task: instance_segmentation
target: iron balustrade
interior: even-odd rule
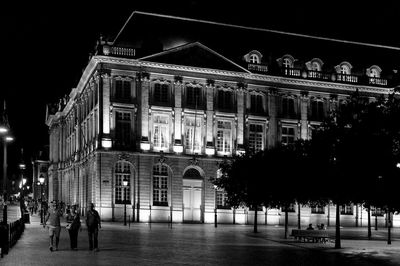
[[[336,76],[336,81],[343,82],[354,83],[358,83],[358,76],[346,74],[337,73]]]
[[[375,77],[369,77],[368,82],[370,85],[374,85],[387,86],[388,84],[388,83],[387,79]]]
[[[248,66],[248,70],[258,72],[264,72],[264,73],[268,72],[268,66],[266,65],[257,64],[249,63]]]

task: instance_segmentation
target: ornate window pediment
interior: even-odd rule
[[[322,69],[323,64],[324,64],[322,60],[318,58],[313,58],[313,59],[307,62],[306,61],[306,66],[309,71],[321,71]]]
[[[279,66],[286,68],[293,68],[294,66],[294,62],[298,60],[294,58],[294,57],[288,54],[286,54],[280,58],[277,59]]]
[[[345,61],[339,64],[340,65],[335,66],[335,71],[339,74],[344,74],[349,75],[351,74],[351,70],[353,67],[349,62]]]
[[[366,69],[366,74],[368,77],[375,78],[380,78],[382,70],[379,66],[375,65],[371,66],[371,67]]]

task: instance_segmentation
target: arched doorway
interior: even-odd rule
[[[203,184],[203,179],[202,175],[198,169],[192,167],[187,169],[184,173],[183,178],[183,218],[184,222],[193,223],[198,223],[202,221]]]

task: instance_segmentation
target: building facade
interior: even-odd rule
[[[282,36],[273,36],[261,29],[237,28],[233,26],[134,12],[112,43],[101,38],[77,86],[55,106],[48,106],[46,121],[50,133],[50,163],[48,171],[49,200],[56,200],[79,205],[83,214],[92,201],[104,220],[123,220],[125,204],[130,220],[142,222],[186,222],[213,223],[216,216],[219,223],[253,223],[254,211],[245,207],[237,209],[227,207],[225,192],[216,190],[209,179],[218,175],[218,164],[233,155],[250,150],[256,151],[270,148],[280,142],[288,146],[297,139],[309,139],[324,117],[349,99],[350,95],[356,91],[370,100],[389,94],[397,84],[397,73],[392,66],[378,65],[379,60],[371,63],[361,60],[361,64],[344,59],[346,51],[336,57],[329,52],[326,60],[311,54],[324,49],[310,49],[310,44],[321,44],[319,40],[288,36],[301,39],[303,51],[296,54],[289,54],[291,40],[285,41],[285,45],[270,46],[264,43],[283,43]],[[335,224],[334,206],[300,207],[302,224],[315,223]],[[367,212],[360,206],[342,206],[342,225],[367,226]],[[218,31],[225,40],[232,36],[260,36],[251,41],[231,45],[213,36],[193,35],[197,28]],[[258,223],[283,224],[284,216],[281,209],[264,210],[258,210]],[[149,38],[145,33],[155,29],[159,32],[169,32],[168,38],[160,39]],[[290,208],[289,223],[296,224],[299,207],[294,205]],[[382,227],[386,222],[386,216],[379,210],[374,210],[378,222]],[[339,46],[351,46],[349,53],[358,48],[348,44],[324,42],[324,47]],[[182,30],[175,39],[176,26],[182,24]],[[150,28],[142,29],[147,21],[152,21]],[[360,58],[365,58],[364,49],[359,50]],[[395,217],[394,226],[399,223]]]

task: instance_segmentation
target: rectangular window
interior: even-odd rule
[[[169,101],[169,86],[170,85],[166,84],[155,83],[154,85],[153,98],[153,102],[156,104],[167,104]]]
[[[232,110],[233,108],[233,93],[230,91],[218,90],[217,95],[217,97],[218,109],[225,110]]]
[[[216,195],[217,209],[229,209],[231,208],[227,202],[227,193],[223,191],[217,191]]]
[[[186,106],[190,107],[195,108],[197,109],[200,105],[201,107],[201,88],[199,87],[193,87],[189,86],[187,87],[186,88]]]
[[[126,204],[131,204],[130,197],[130,167],[128,163],[117,163],[115,170],[115,203],[118,204],[124,204],[126,200]],[[127,186],[125,188],[123,185],[123,180],[127,180],[128,182]]]
[[[315,205],[311,206],[311,213],[318,214],[324,214],[325,212],[325,207],[321,205]]]
[[[232,141],[232,137],[231,122],[227,121],[218,121],[217,128],[217,152],[219,152],[225,154],[231,153]]]
[[[169,125],[168,121],[168,117],[166,116],[155,115],[154,117],[153,124],[153,148],[157,150],[164,150],[168,149],[169,145],[169,131],[168,129]]]
[[[259,124],[250,124],[249,127],[249,150],[252,151],[257,152],[264,149],[263,141],[263,126]]]
[[[284,145],[289,145],[294,143],[295,139],[295,129],[294,127],[282,126],[281,139],[281,143]]]
[[[185,121],[185,146],[186,152],[192,153],[197,152],[198,154],[201,150],[200,151],[201,143],[201,117],[187,117]]]
[[[251,94],[250,97],[250,112],[253,113],[264,113],[263,98],[263,96],[261,95],[255,94]]]
[[[292,98],[283,98],[282,101],[282,116],[288,118],[294,118],[295,116],[295,110],[294,99]]]
[[[312,101],[311,104],[311,120],[320,121],[322,121],[324,117],[324,113],[323,102],[321,101]]]
[[[130,147],[132,142],[131,131],[131,113],[129,112],[123,112],[117,111],[115,115],[116,116],[115,121],[115,145],[118,147]]]
[[[115,100],[119,100],[128,101],[131,99],[131,81],[125,80],[116,80],[115,83]]]
[[[155,165],[153,168],[153,205],[156,206],[168,206],[168,171],[166,166],[164,165]]]
[[[344,215],[353,215],[353,206],[351,205],[342,205],[341,208],[341,214]]]

